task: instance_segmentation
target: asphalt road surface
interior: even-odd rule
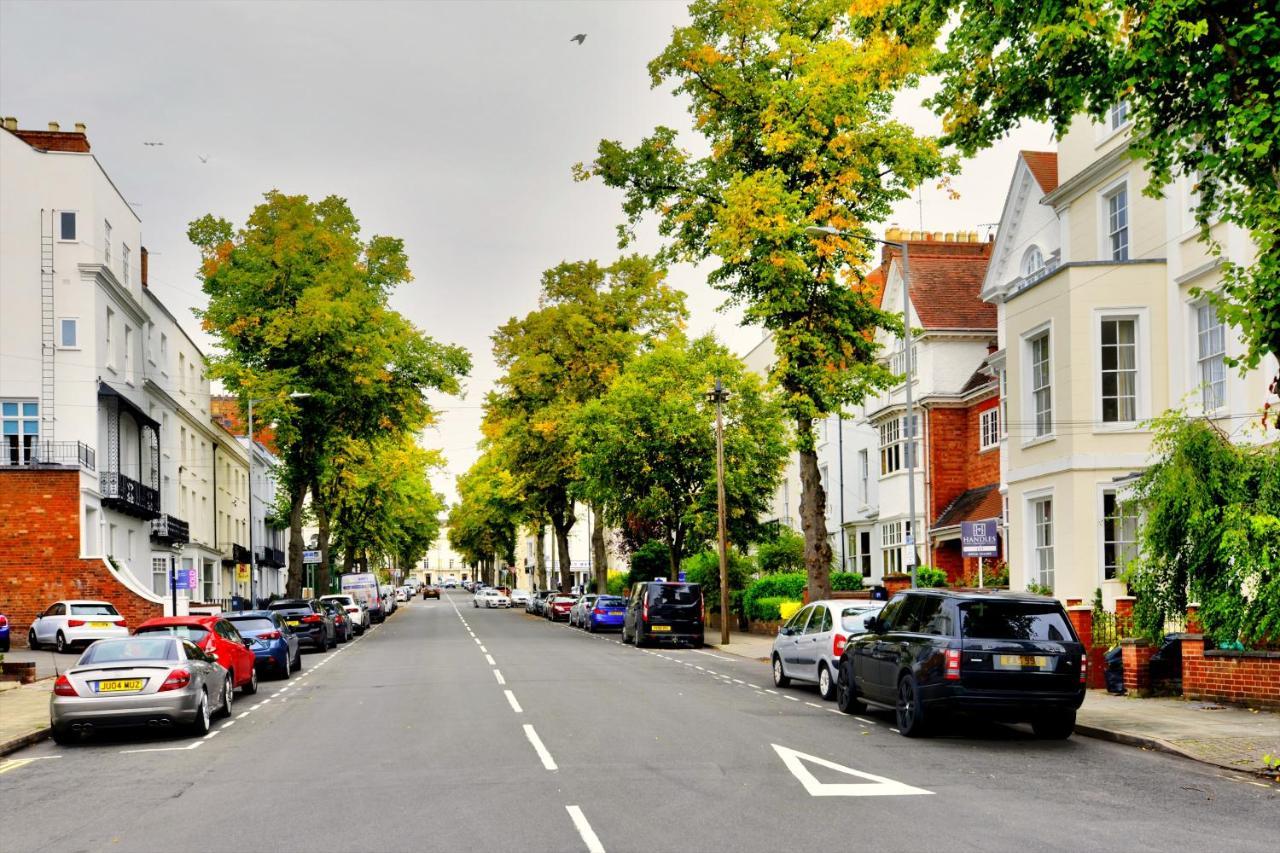
[[[822,850],[919,851],[1270,850],[1280,827],[1280,795],[1275,787],[1174,757],[1079,737],[1063,742],[1037,741],[1025,727],[972,725],[917,742],[895,734],[890,714],[840,715],[811,688],[772,689],[767,666],[707,650],[633,649],[611,635],[590,635],[513,611],[474,609],[462,592],[401,608],[388,622],[335,652],[306,654],[303,673],[288,681],[264,682],[257,697],[238,697],[232,715],[205,739],[133,733],[64,748],[47,741],[0,760],[0,851],[35,851],[583,851],[747,851]]]

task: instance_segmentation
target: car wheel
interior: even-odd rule
[[[294,672],[301,671],[302,667],[302,661],[300,647],[296,650],[292,664],[292,669]]]
[[[824,661],[819,667],[818,680],[818,691],[821,698],[826,701],[832,701],[834,698],[834,681],[827,665]]]
[[[924,709],[919,700],[919,693],[918,686],[914,677],[908,674],[900,679],[898,687],[898,701],[896,707],[896,715],[897,727],[902,735],[906,737],[919,737],[926,733],[926,722]]]
[[[208,733],[211,726],[211,722],[207,692],[202,690],[198,707],[196,711],[195,718],[191,725],[192,733],[198,736],[202,736]]]
[[[258,675],[256,666],[251,669],[251,675],[248,683],[242,686],[242,695],[248,696],[256,694],[258,690]]]
[[[28,635],[28,646],[30,650],[40,650],[40,644],[35,633],[34,629],[30,629]]]
[[[791,679],[785,674],[782,662],[780,656],[775,653],[772,659],[772,664],[773,682],[775,687],[784,688],[790,685]]]
[[[589,620],[586,626],[587,632],[593,634],[597,632],[597,628],[594,620]]]
[[[55,638],[55,649],[59,654],[68,652],[68,646],[64,634],[60,631],[58,631]]]
[[[1066,739],[1073,733],[1076,721],[1076,711],[1069,711],[1042,715],[1031,722],[1032,728],[1037,737],[1044,739]]]
[[[216,715],[219,718],[230,717],[234,700],[234,684],[233,677],[229,674],[224,680],[221,699],[221,706]]]
[[[835,700],[837,707],[842,713],[849,714],[863,713],[866,709],[865,703],[858,700],[853,676],[852,663],[847,660],[842,660],[839,665],[835,688]]]
[[[280,678],[282,680],[287,680],[291,678],[292,670],[292,663],[289,658],[286,651],[285,659],[280,669],[281,673]]]
[[[336,631],[335,636],[327,638],[326,649],[333,649],[337,647]]]
[[[78,742],[80,738],[76,733],[67,728],[60,726],[53,726],[51,729],[51,736],[54,742],[59,745],[70,745]]]

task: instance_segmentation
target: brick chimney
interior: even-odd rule
[[[48,130],[39,130],[19,129],[16,117],[3,117],[3,127],[33,148],[42,151],[53,151],[77,153],[90,153],[90,146],[85,132],[86,126],[82,123],[77,123],[75,132],[62,132],[58,122],[48,122]]]

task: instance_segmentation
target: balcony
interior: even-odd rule
[[[94,449],[81,442],[34,441],[19,445],[16,440],[18,436],[5,436],[9,441],[4,445],[0,445],[0,469],[9,468],[21,468],[25,469],[44,468],[79,467],[92,473],[96,467],[96,455]]]
[[[184,544],[190,541],[189,536],[189,523],[167,514],[163,514],[151,521],[151,540],[171,544]]]
[[[100,484],[103,505],[120,512],[144,519],[157,519],[160,515],[159,491],[116,472],[106,472],[101,475]]]
[[[264,566],[280,568],[285,567],[285,556],[282,550],[268,546],[264,546],[258,558],[258,564]]]
[[[249,564],[251,561],[251,553],[248,548],[233,542],[225,541],[220,543],[219,550],[223,556],[222,562],[225,564]]]

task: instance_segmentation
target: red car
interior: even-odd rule
[[[177,636],[191,641],[208,653],[216,655],[218,663],[231,673],[234,686],[240,688],[244,695],[251,695],[257,692],[258,684],[254,652],[248,647],[251,641],[243,638],[231,622],[219,616],[182,616],[178,617],[158,617],[144,621],[137,628],[134,634],[159,633]]]
[[[568,621],[570,611],[579,596],[573,595],[556,594],[549,598],[545,611],[547,619],[554,622],[563,620]]]

